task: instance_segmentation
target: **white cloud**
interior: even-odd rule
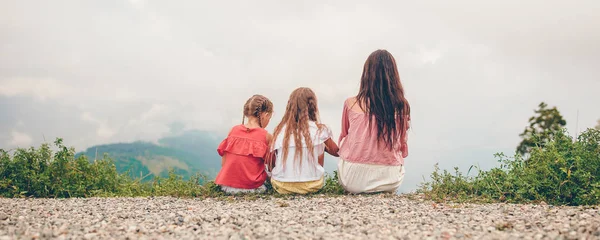
[[[129,3],[133,6],[137,8],[141,8],[145,6],[146,0],[128,0]]]
[[[87,112],[83,112],[81,115],[81,119],[84,121],[96,124],[99,124],[99,121],[93,117],[92,117],[91,113]]]
[[[29,147],[33,142],[33,140],[28,134],[21,132],[13,130],[11,133],[11,139],[9,143],[10,146],[19,147]]]
[[[105,124],[100,124],[96,132],[99,137],[102,138],[109,138],[113,136],[114,136],[115,132],[114,130],[110,128]]]
[[[166,108],[163,104],[153,104],[151,108],[146,112],[145,112],[142,114],[140,119],[143,121],[148,120],[161,114],[165,112]]]
[[[215,56],[213,52],[206,49],[203,49],[203,55],[206,57],[211,57]]]
[[[430,49],[432,50],[422,50],[421,53],[421,61],[425,64],[435,64],[437,60],[441,58],[442,56],[441,52],[435,49]]]
[[[68,86],[59,81],[49,78],[25,78],[17,77],[15,78],[3,79],[0,83],[0,95],[9,97],[18,96],[30,96],[42,100],[42,101],[51,98],[55,98],[62,97],[68,94],[73,90]]]
[[[117,88],[113,90],[113,96],[116,101],[123,102],[127,102],[139,100],[140,98],[139,94],[135,91],[134,90],[123,87],[117,87]]]
[[[81,118],[83,121],[91,123],[97,126],[97,128],[96,132],[97,136],[103,139],[107,139],[113,137],[115,134],[115,130],[114,130],[108,126],[108,124],[104,121],[99,120],[92,116],[90,112],[84,112],[81,114]]]

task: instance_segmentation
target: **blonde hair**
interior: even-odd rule
[[[322,128],[319,119],[316,94],[309,88],[302,87],[293,91],[290,95],[284,115],[281,121],[276,127],[274,131],[271,146],[274,147],[274,142],[277,137],[282,131],[284,127],[282,153],[283,159],[287,159],[290,137],[293,137],[295,146],[294,161],[294,165],[302,166],[302,162],[297,162],[302,158],[303,152],[302,139],[304,139],[309,155],[309,161],[314,162],[314,148],[309,129],[309,121],[314,121],[317,125],[320,132]],[[283,161],[283,166],[285,169],[286,161]]]

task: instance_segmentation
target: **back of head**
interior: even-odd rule
[[[405,133],[401,130],[408,124],[406,120],[410,115],[410,106],[404,95],[404,90],[402,86],[394,57],[387,50],[377,50],[368,57],[364,65],[359,92],[356,98],[359,105],[363,111],[369,115],[369,125],[371,125],[374,118],[377,128],[377,137],[380,142],[384,142],[386,146],[390,149],[402,138]]]
[[[273,113],[273,105],[271,101],[267,98],[261,95],[257,94],[248,99],[244,105],[243,110],[243,116],[242,125],[244,122],[245,117],[254,117],[258,118],[259,123],[260,127],[263,127],[261,122],[260,115],[264,112],[269,113]]]
[[[277,139],[279,134],[283,134],[283,148],[282,151],[283,159],[287,159],[290,136],[291,138],[293,135],[295,150],[295,162],[299,161],[302,157],[302,140],[304,140],[310,156],[314,154],[314,149],[309,129],[309,120],[318,123],[318,112],[317,101],[315,93],[309,88],[302,87],[294,90],[290,95],[284,115],[280,123],[276,127],[273,134],[273,140]],[[285,133],[281,132],[285,127]],[[309,158],[310,161],[315,160]],[[300,166],[303,163],[299,162]]]

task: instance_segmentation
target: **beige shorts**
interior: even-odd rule
[[[271,183],[273,187],[278,193],[283,194],[291,194],[289,193],[304,194],[313,193],[319,191],[324,185],[324,179],[323,177],[319,180],[304,182],[282,182],[272,179],[271,178]]]

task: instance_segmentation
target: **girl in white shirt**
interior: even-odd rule
[[[310,88],[298,88],[291,93],[286,109],[285,113],[281,121],[274,130],[272,141],[272,153],[270,157],[267,161],[268,166],[271,171],[271,182],[274,189],[281,194],[295,193],[300,194],[305,194],[315,192],[321,189],[324,184],[324,152],[337,157],[338,147],[335,142],[331,139],[332,135],[331,131],[325,125],[320,123],[319,119],[316,95]]]

